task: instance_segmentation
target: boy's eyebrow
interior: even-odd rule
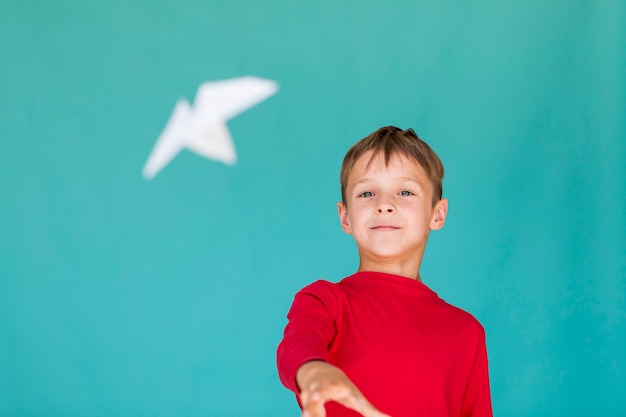
[[[353,184],[352,185],[352,186],[356,186],[362,183],[366,183],[372,180],[371,179],[370,177],[369,177],[365,177],[367,178],[362,178],[362,179],[358,181]]]
[[[421,185],[420,181],[417,180],[417,179],[410,177],[399,177],[397,178],[404,181],[408,181],[416,183],[419,185]]]

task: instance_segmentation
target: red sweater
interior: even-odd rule
[[[299,367],[309,360],[323,360],[340,368],[377,409],[394,417],[448,417],[492,417],[484,329],[473,316],[445,302],[421,282],[400,276],[374,272],[359,272],[336,283],[318,281],[309,285],[297,293],[289,313],[283,339],[278,348],[277,357],[279,377],[285,386],[298,394],[295,375]],[[360,415],[334,402],[326,404],[328,417],[355,416]]]

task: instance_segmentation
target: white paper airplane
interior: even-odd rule
[[[208,158],[231,165],[235,163],[237,158],[233,142],[226,123],[230,119],[271,96],[277,92],[279,86],[274,81],[249,76],[204,83],[198,88],[193,108],[184,98],[178,101],[164,129],[157,140],[143,169],[143,177],[150,180],[173,159],[182,149],[187,148],[194,152]]]

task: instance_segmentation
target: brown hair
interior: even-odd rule
[[[382,152],[385,160],[386,165],[394,154],[400,154],[415,161],[423,168],[433,185],[433,205],[442,198],[442,182],[444,175],[444,170],[442,162],[428,144],[420,139],[413,129],[402,130],[393,126],[388,126],[379,129],[354,144],[345,155],[340,172],[340,179],[342,199],[343,203],[347,206],[345,194],[349,175],[356,162],[362,155],[371,150],[373,151],[372,158]]]

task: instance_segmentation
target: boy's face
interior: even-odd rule
[[[361,267],[387,269],[398,265],[403,270],[414,268],[417,275],[425,248],[429,232],[443,227],[447,212],[447,199],[440,200],[433,206],[433,186],[423,168],[412,160],[402,155],[393,155],[386,166],[382,152],[371,159],[372,151],[368,151],[357,160],[349,175],[346,188],[346,204],[338,203],[338,210],[342,228],[347,234],[352,234],[356,242],[361,260]]]

